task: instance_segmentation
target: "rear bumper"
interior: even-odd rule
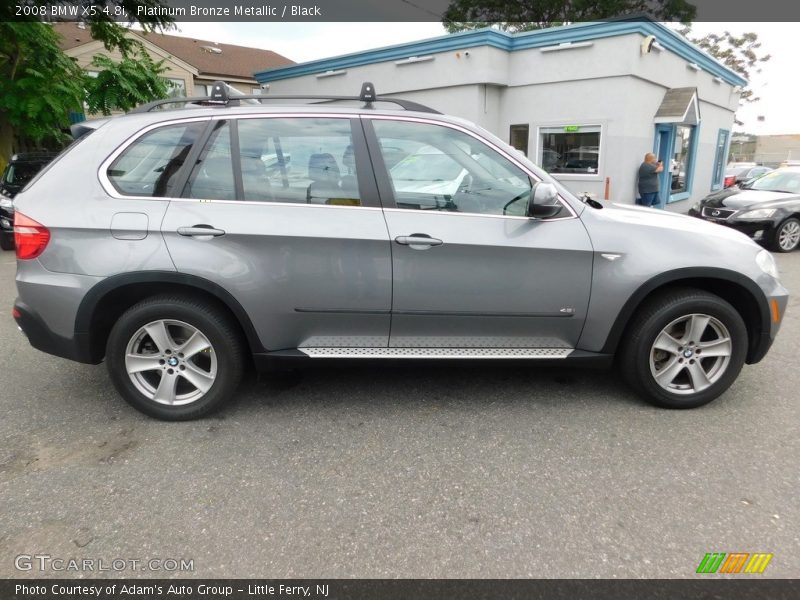
[[[16,322],[33,347],[43,352],[78,362],[90,364],[94,363],[88,351],[88,334],[77,334],[72,339],[60,336],[51,331],[39,315],[24,303],[17,299],[14,305]]]

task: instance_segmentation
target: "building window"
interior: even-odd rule
[[[722,189],[724,175],[726,158],[727,154],[728,142],[730,135],[728,130],[720,129],[718,135],[715,158],[711,191]]]
[[[168,97],[173,98],[181,97],[185,97],[186,84],[184,79],[176,78],[168,78],[164,81],[166,81],[168,89]]]
[[[670,162],[671,178],[671,195],[674,196],[690,192],[693,162],[694,146],[694,140],[696,128],[694,126],[680,125],[676,125],[675,138],[672,158]]]
[[[553,174],[564,174],[597,175],[599,170],[601,134],[601,126],[568,125],[559,127],[540,128],[540,141],[541,155],[538,163],[547,171]]]
[[[519,125],[511,125],[510,128],[509,142],[511,146],[527,155],[528,155],[529,124],[521,124]]]

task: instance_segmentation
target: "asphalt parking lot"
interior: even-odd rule
[[[79,365],[32,350],[9,315],[15,293],[13,253],[1,253],[0,266],[0,577],[68,576],[325,577],[691,577],[706,552],[773,552],[765,577],[800,577],[800,371],[797,367],[800,332],[800,252],[777,256],[785,287],[794,292],[780,336],[764,363],[746,368],[732,389],[710,406],[691,411],[664,411],[642,403],[611,372],[537,369],[522,365],[461,366],[402,364],[328,368],[247,380],[236,403],[214,418],[188,423],[162,423],[142,416],[118,398],[102,366]],[[193,572],[138,571],[128,565],[119,572],[60,572],[16,569],[15,557],[24,554],[100,560],[192,559]]]

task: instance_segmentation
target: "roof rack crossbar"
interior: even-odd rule
[[[426,113],[441,114],[440,112],[427,106],[406,99],[374,95],[374,85],[371,94],[356,96],[295,95],[222,95],[216,94],[212,96],[177,98],[170,98],[154,101],[140,106],[132,110],[129,114],[144,113],[149,112],[160,106],[171,104],[182,104],[199,103],[213,107],[239,106],[239,100],[311,100],[321,102],[348,101],[360,101],[365,102],[364,108],[372,108],[372,102],[383,102],[395,104],[406,110]]]

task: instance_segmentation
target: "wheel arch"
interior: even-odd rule
[[[102,361],[105,353],[105,345],[113,325],[122,313],[139,301],[152,295],[173,292],[190,294],[195,297],[203,297],[231,315],[239,326],[251,352],[258,353],[264,350],[250,318],[236,298],[221,286],[203,278],[188,274],[165,271],[147,271],[121,274],[109,277],[92,287],[83,299],[76,314],[75,327],[76,336],[85,345],[84,354],[90,362],[96,364]]]
[[[693,267],[674,270],[657,275],[640,286],[627,300],[618,314],[606,340],[602,352],[616,355],[622,337],[637,311],[646,300],[668,289],[679,287],[690,287],[703,290],[717,295],[731,304],[741,316],[747,329],[748,337],[747,364],[752,364],[761,360],[769,346],[770,312],[766,297],[756,283],[740,273],[726,269],[705,267]]]

